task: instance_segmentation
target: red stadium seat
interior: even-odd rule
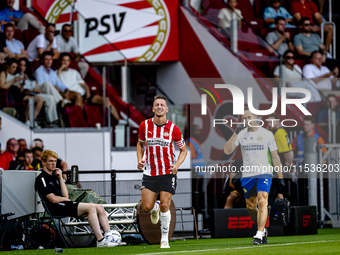
[[[246,18],[255,18],[255,17],[252,4],[251,4],[250,0],[239,0],[238,2],[237,9],[240,9],[243,17]]]
[[[91,127],[95,127],[96,125],[96,123],[100,123],[102,127],[104,125],[103,122],[103,117],[99,106],[97,105],[93,105],[86,103],[84,103],[84,108],[83,108],[85,116],[86,116],[88,125]]]
[[[265,8],[269,6],[269,1],[267,0],[254,0],[253,7],[254,5],[254,11],[257,18],[263,18],[263,15]]]
[[[64,107],[64,109],[66,120],[70,126],[71,127],[88,127],[88,125],[84,117],[83,112],[80,106],[76,105],[68,105]]]
[[[324,101],[320,102],[311,102],[307,103],[307,107],[308,111],[313,115],[311,116],[315,116],[315,118],[317,118],[320,111],[327,108],[327,102],[323,102]]]
[[[23,32],[25,48],[27,49],[28,46],[35,37],[40,34],[39,30],[35,29],[27,29],[29,30],[24,30]]]
[[[249,26],[258,34],[259,34],[264,25],[264,20],[259,18],[248,18],[244,19]]]
[[[22,31],[18,29],[15,29],[14,38],[20,41],[24,44],[26,44],[24,42],[23,35]]]
[[[301,58],[297,58],[296,60],[296,64],[300,66],[300,67],[302,70],[305,65],[310,63],[310,60],[309,59]]]

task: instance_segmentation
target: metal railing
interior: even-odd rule
[[[328,21],[329,22],[325,21],[321,23],[321,39],[324,44],[324,26],[327,25],[332,25],[333,27],[333,35],[332,48],[330,48],[330,53],[335,60],[336,58],[336,24],[334,22]]]
[[[330,220],[333,227],[340,227],[340,171],[339,167],[340,161],[340,144],[319,144],[318,147],[319,162],[323,162],[327,161],[328,171],[326,172],[327,176],[324,175],[323,171],[319,172],[319,197],[320,205],[319,203],[320,214],[320,218],[321,226],[328,222],[325,221],[327,215]],[[327,211],[325,207],[324,195],[325,191],[324,188],[324,184],[323,180],[326,176],[328,178],[328,201],[329,207]],[[327,147],[327,152],[323,154],[322,149]]]

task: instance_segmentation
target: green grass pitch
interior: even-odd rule
[[[254,254],[258,255],[263,254],[274,254],[278,255],[283,254],[296,254],[300,255],[305,254],[340,254],[340,229],[318,229],[318,235],[298,236],[292,236],[268,237],[268,244],[259,246],[251,245],[252,237],[244,238],[210,239],[206,239],[192,240],[192,239],[172,241],[170,243],[171,249],[160,249],[158,245],[149,245],[145,244],[130,246],[126,246],[111,248],[90,248],[64,249],[62,255],[94,255],[115,254],[117,255],[130,254],[190,254],[195,255],[216,254],[232,254],[237,255]],[[54,254],[54,250],[27,250],[4,252],[0,254],[11,254],[30,255],[37,254],[41,255]]]

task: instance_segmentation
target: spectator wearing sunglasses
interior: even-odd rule
[[[302,71],[300,67],[295,63],[295,55],[293,51],[292,50],[288,50],[283,54],[284,64],[281,65],[282,69],[283,87],[287,87],[287,84],[301,81],[302,75]],[[280,74],[280,66],[277,66],[274,71],[274,77],[276,78],[277,82],[279,82]]]
[[[71,53],[71,52],[75,54],[75,59],[74,59],[78,64],[79,69],[81,74],[84,79],[89,69],[89,65],[85,62],[81,62],[81,55],[79,50],[75,39],[72,35],[72,26],[69,24],[63,24],[61,34],[57,35],[56,37],[58,49],[59,52],[64,53]]]
[[[269,27],[275,27],[275,20],[277,17],[281,17],[285,19],[286,25],[285,25],[288,29],[289,27],[292,28],[296,26],[291,24],[289,24],[293,22],[293,17],[285,8],[281,6],[281,0],[271,0],[270,2],[270,6],[266,8],[265,8],[263,16],[265,21]]]
[[[301,21],[302,17],[307,17],[311,24],[310,30],[315,33],[320,31],[320,26],[323,21],[323,19],[318,9],[313,1],[309,0],[295,0],[291,2],[291,12],[293,16],[297,23],[297,24],[301,24]],[[327,51],[328,51],[333,38],[333,26],[329,24],[328,24],[324,26],[324,30],[326,35],[325,39],[325,43]],[[316,21],[315,23],[313,22]]]
[[[285,28],[286,22],[284,18],[280,16],[275,18],[275,31],[273,31],[267,34],[266,39],[266,40],[271,47],[275,50],[281,55],[282,55],[289,49],[293,51],[294,50],[294,46],[290,39],[290,33],[286,31],[285,32]]]
[[[282,86],[285,87],[303,88],[309,90],[311,94],[311,98],[308,102],[318,102],[322,100],[317,88],[312,82],[306,79],[302,79],[302,73],[301,69],[295,62],[295,56],[293,51],[288,50],[283,54],[284,64],[281,65],[282,69]],[[286,95],[289,97],[297,98],[301,98],[305,96],[303,93],[297,92],[291,92]],[[280,74],[280,66],[277,66],[274,72],[275,81],[279,82]]]
[[[301,18],[300,23],[302,27],[302,32],[298,34],[294,37],[294,45],[299,55],[306,57],[311,57],[311,53],[316,51],[323,50],[321,51],[326,50],[326,49],[325,45],[323,45],[320,37],[312,31],[311,27],[312,25],[308,17],[305,17]]]

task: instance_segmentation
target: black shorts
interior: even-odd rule
[[[92,99],[93,101],[93,99],[96,94],[95,94],[92,92],[90,92],[90,97],[88,98],[86,98],[86,92],[85,95],[83,97],[84,101],[85,101],[90,104],[93,104]]]
[[[78,202],[68,201],[65,201],[61,202],[49,207],[50,212],[52,215],[53,216],[63,216],[78,217],[78,207],[79,203]]]
[[[175,194],[176,189],[177,185],[177,175],[175,174],[165,174],[167,175],[153,176],[143,175],[142,186],[142,188],[146,188],[156,193],[159,193],[160,191],[164,191],[168,192],[172,194]]]

